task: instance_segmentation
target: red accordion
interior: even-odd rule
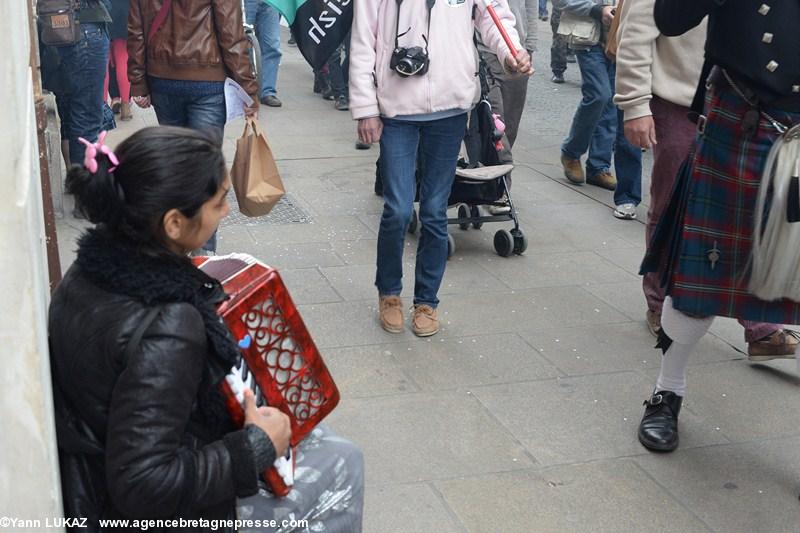
[[[221,385],[230,412],[235,422],[241,426],[244,422],[244,412],[242,406],[244,387],[248,387],[254,392],[257,404],[278,408],[290,417],[292,432],[290,451],[339,403],[339,393],[334,382],[276,270],[245,254],[233,254],[227,256],[197,257],[192,260],[204,272],[220,281],[229,298],[218,307],[217,312],[223,319],[241,348],[243,357]],[[279,458],[275,465],[264,473],[264,477],[278,497],[290,493],[294,466],[293,453],[289,459]]]

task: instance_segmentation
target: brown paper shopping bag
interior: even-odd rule
[[[247,216],[254,217],[267,215],[284,194],[285,190],[268,142],[257,121],[252,119],[248,118],[241,138],[237,140],[237,145],[231,172],[231,179],[241,213]]]

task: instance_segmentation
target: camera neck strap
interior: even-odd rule
[[[427,26],[426,35],[422,35],[425,42],[425,52],[427,55],[428,49],[428,45],[429,39],[432,9],[436,0],[426,0],[427,16]],[[408,33],[411,28],[400,34],[399,29],[399,25],[400,11],[403,0],[396,0],[397,6],[396,22],[395,41],[395,49],[399,48],[399,38]]]

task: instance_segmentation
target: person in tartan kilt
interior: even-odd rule
[[[665,37],[655,28],[654,13],[655,0],[638,0],[625,3],[619,15],[625,22],[619,34],[619,48],[616,58],[617,69],[615,102],[624,114],[624,132],[630,144],[653,152],[652,177],[650,181],[650,198],[645,235],[648,244],[669,202],[680,166],[692,149],[696,135],[696,126],[689,118],[688,114],[701,74],[705,58],[698,52],[704,47],[707,31],[707,19],[679,37]],[[738,319],[744,330],[748,359],[759,362],[780,358],[794,358],[799,343],[797,336],[784,330],[782,325]],[[660,283],[664,272],[650,272],[643,277],[642,284],[647,306],[646,323],[649,330],[656,338],[661,327],[661,315],[666,288]]]
[[[658,344],[664,355],[654,391],[645,404],[644,415],[638,430],[639,441],[649,450],[666,452],[676,449],[679,442],[677,421],[686,387],[686,369],[690,355],[717,315],[762,322],[800,324],[800,302],[787,300],[763,301],[747,291],[756,199],[768,152],[784,127],[800,123],[800,37],[800,3],[793,0],[656,0],[654,15],[659,31],[666,36],[678,36],[693,28],[708,16],[705,66],[692,108],[698,123],[698,135],[692,152],[680,171],[672,198],[658,226],[642,266],[642,273],[656,271],[659,264],[667,264],[663,281],[667,287]]]

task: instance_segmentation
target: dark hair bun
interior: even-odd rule
[[[217,193],[226,176],[226,167],[221,148],[221,135],[215,131],[202,131],[166,126],[157,126],[140,129],[114,148],[118,164],[111,173],[112,163],[103,152],[96,154],[97,171],[92,173],[82,166],[72,166],[67,177],[67,190],[75,195],[76,205],[92,223],[105,225],[108,230],[119,236],[151,248],[163,244],[164,237],[161,221],[169,210],[176,209],[189,218],[195,217],[206,201]]]
[[[69,169],[66,180],[66,191],[75,196],[76,208],[82,212],[90,222],[95,224],[106,223],[113,224],[118,218],[124,204],[124,194],[114,178],[113,173],[107,172],[112,165],[106,154],[97,154],[98,172],[92,173],[82,165],[74,165]]]

